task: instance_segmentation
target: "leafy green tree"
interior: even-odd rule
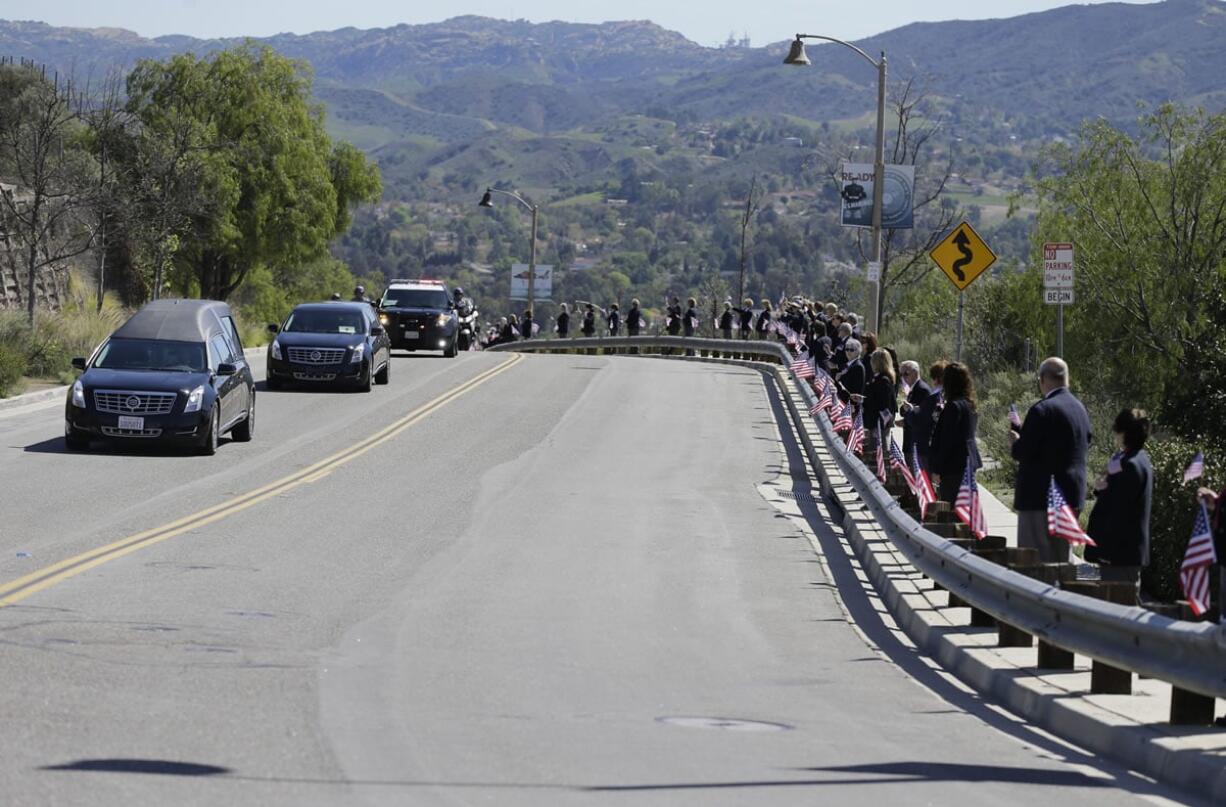
[[[352,145],[333,144],[324,130],[322,108],[310,102],[311,80],[306,66],[268,49],[248,44],[201,58],[186,53],[162,62],[142,61],[128,77],[128,110],[150,136],[171,138],[187,130],[187,150],[201,162],[202,185],[211,200],[207,212],[192,211],[190,230],[179,246],[176,258],[182,289],[220,300],[229,297],[257,268],[265,267],[275,274],[324,255],[329,242],[349,226],[349,208],[357,203],[378,201],[382,189],[378,172]]]
[[[1105,393],[1122,400],[1161,410],[1167,424],[1195,419],[1203,425],[1205,397],[1221,400],[1220,334],[1226,321],[1222,303],[1226,278],[1226,117],[1164,106],[1143,118],[1136,137],[1100,121],[1086,122],[1075,145],[1051,150],[1037,187],[1042,201],[1034,243],[1036,265],[1043,241],[1071,241],[1076,245],[1077,301],[1067,312],[1066,354]],[[1224,421],[1219,417],[1213,427],[1220,432]],[[1189,412],[1189,403],[1197,402],[1198,413]]]

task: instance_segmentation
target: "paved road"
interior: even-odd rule
[[[939,697],[921,684],[928,674],[901,650],[893,662],[873,650],[847,620],[835,584],[863,623],[876,621],[852,574],[832,582],[805,535],[759,492],[762,484],[807,485],[793,445],[777,428],[778,402],[753,370],[650,359],[472,354],[456,360],[396,359],[391,386],[368,395],[263,392],[255,441],[224,445],[212,459],[157,451],[62,454],[59,405],[0,417],[0,599],[16,600],[0,610],[0,801],[6,804],[786,805],[801,804],[1131,804],[1145,784],[1083,761],[1079,753],[1014,730],[968,696]],[[111,550],[40,577],[35,572],[105,545]],[[359,452],[337,455],[372,434],[379,440]]]

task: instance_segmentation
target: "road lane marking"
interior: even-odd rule
[[[14,604],[71,577],[138,550],[219,521],[278,495],[315,481],[394,438],[432,413],[522,361],[522,354],[515,354],[512,358],[475,376],[462,384],[424,404],[388,426],[355,444],[285,477],[205,509],[158,527],[135,534],[55,563],[0,586],[0,608]]]

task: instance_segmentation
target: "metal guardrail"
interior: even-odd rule
[[[979,557],[924,528],[907,513],[835,433],[824,411],[815,418],[820,432],[841,471],[893,542],[918,570],[972,606],[1063,649],[1206,696],[1226,697],[1226,625],[1179,621],[1136,607],[1122,606],[1076,594],[1026,576]],[[672,348],[673,355],[683,355],[686,349],[771,359],[783,366],[775,368],[780,380],[793,357],[782,344],[771,341],[642,336],[531,340],[500,345],[490,349],[539,352],[590,348],[613,349],[638,348],[641,354]],[[804,406],[803,413],[791,395],[784,396],[795,420],[799,425],[815,400],[808,383],[796,383]],[[831,486],[819,463],[812,462],[827,496]]]

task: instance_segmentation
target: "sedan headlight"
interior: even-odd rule
[[[83,409],[86,407],[83,384],[79,379],[73,384],[72,391],[72,406]]]
[[[447,314],[439,314],[437,317],[436,323],[438,327],[444,327],[447,323],[449,318]]]
[[[363,360],[366,344],[362,343],[353,348],[350,363],[357,363]]]
[[[271,354],[274,359],[279,361],[283,359],[281,348],[279,341],[275,340],[271,344]]]
[[[188,413],[200,411],[202,407],[204,394],[205,390],[204,386],[199,386],[190,392],[183,412]]]

